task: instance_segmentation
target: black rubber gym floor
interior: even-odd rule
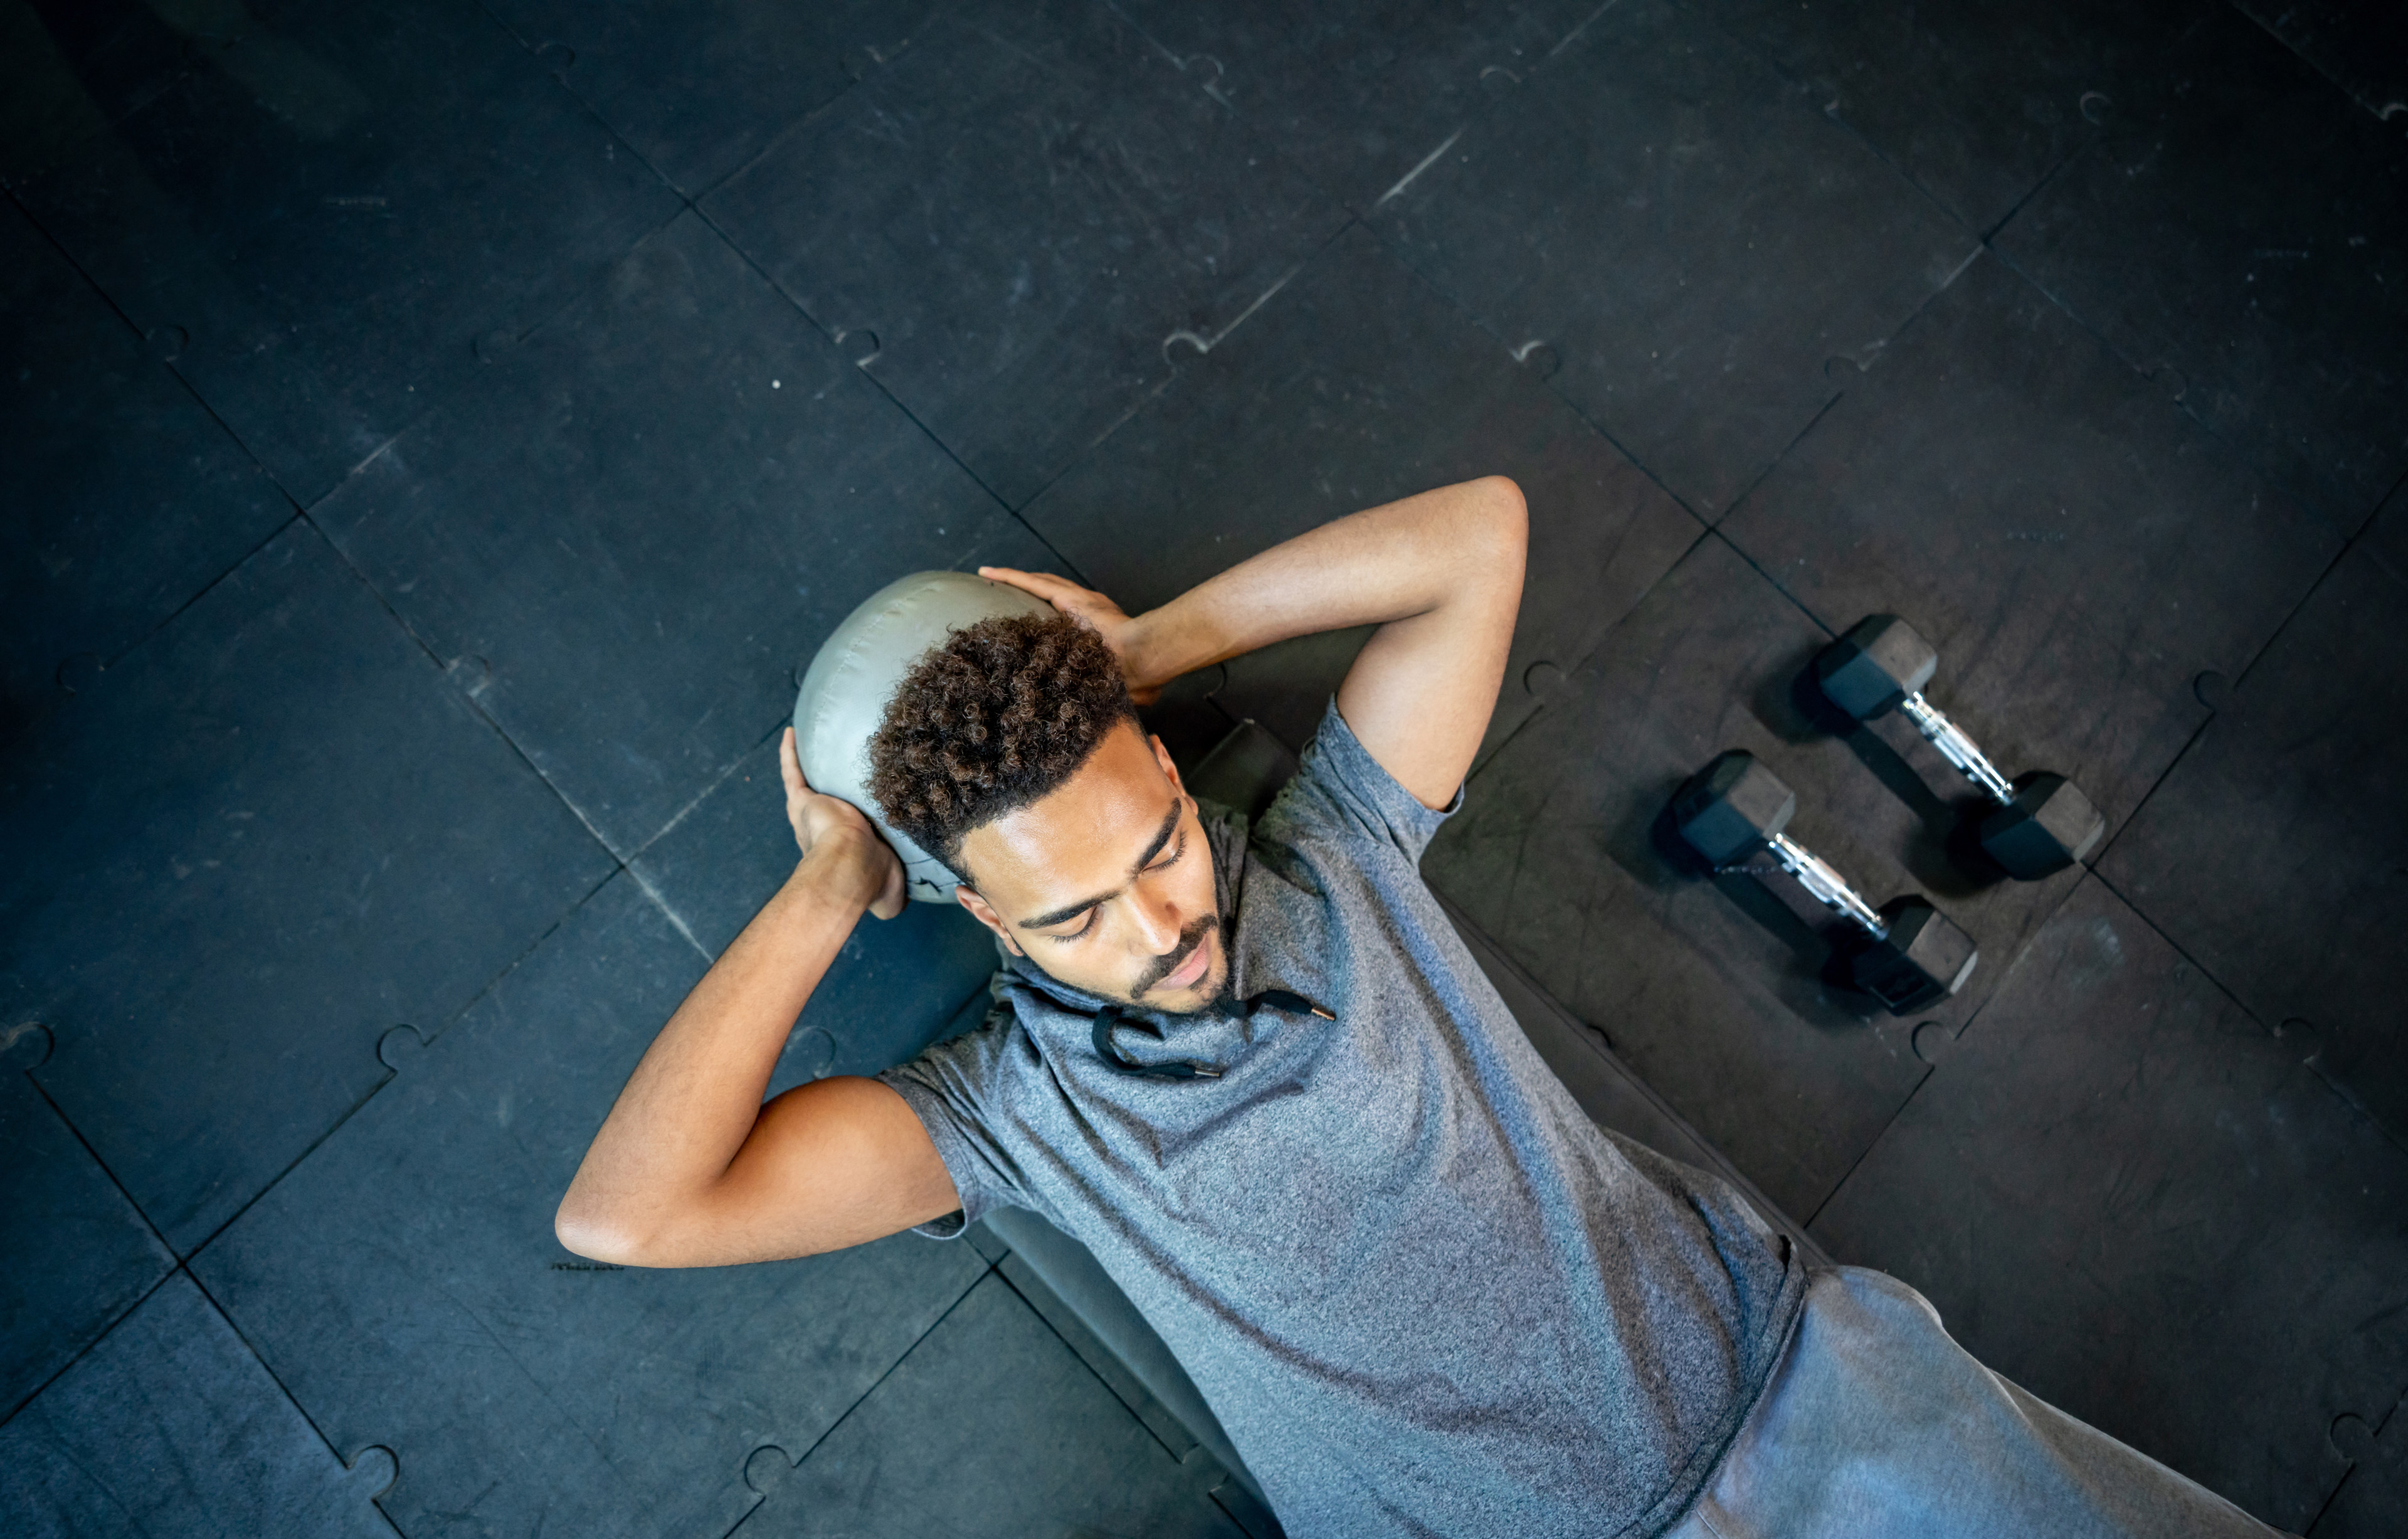
[[[2286,1528],[2322,1539],[2408,1532],[2408,22],[2349,0],[1455,1],[695,0],[0,0],[0,1528],[12,1534],[1234,1534],[1260,1520],[1211,1495],[1210,1461],[1003,1244],[896,1240],[798,1263],[681,1274],[599,1268],[557,1247],[549,1215],[611,1096],[670,1008],[789,868],[772,753],[802,659],[860,597],[903,571],[991,561],[1066,571],[1145,606],[1317,521],[1436,483],[1502,470],[1529,496],[1531,581],[1496,727],[1426,872],[1459,913],[1830,1254],[1911,1281],[1991,1366]],[[1876,899],[1922,893],[1973,934],[1982,960],[1956,998],[1899,1019],[1825,982],[1828,926],[1749,880],[1698,878],[1669,853],[1657,813],[1681,780],[1724,748],[1747,748],[1799,792],[1795,833]],[[2086,863],[2031,884],[1970,874],[1957,828],[1976,797],[1898,715],[1840,731],[1797,681],[1829,638],[1875,611],[1904,614],[1941,652],[1930,695],[2005,766],[2071,774],[2108,819]],[[789,1046],[780,1083],[894,1063],[956,1022],[992,960],[966,916],[920,907],[858,935]],[[1359,635],[1278,647],[1187,682],[1156,716],[1191,762],[1247,716],[1300,744]]]

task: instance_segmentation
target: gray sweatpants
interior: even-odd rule
[[[1813,1275],[1801,1319],[1781,1365],[1697,1504],[1667,1539],[1950,1539],[2226,1536],[2265,1539],[2277,1532],[2175,1472],[2024,1392],[1979,1364],[1946,1334],[1933,1307],[1911,1287],[1877,1272],[1841,1267]]]

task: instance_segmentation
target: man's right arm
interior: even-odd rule
[[[984,567],[981,574],[1019,586],[1096,628],[1121,658],[1132,693],[1141,702],[1177,675],[1290,638],[1366,624],[1377,626],[1337,690],[1339,712],[1361,745],[1395,780],[1430,809],[1447,806],[1467,774],[1491,721],[1512,641],[1523,586],[1528,514],[1519,487],[1503,476],[1492,476],[1430,490],[1321,525],[1239,563],[1157,609],[1130,618],[1106,597],[1057,577]]]
[[[794,1022],[866,909],[892,918],[904,901],[900,865],[857,810],[804,784],[790,732],[781,750],[790,818],[803,854],[793,876],[706,973],[648,1050],[595,1140],[557,1213],[555,1233],[572,1252],[618,1264],[664,1267],[718,1265],[806,1255],[853,1245],[945,1215],[960,1206],[952,1180],[921,1122],[899,1095],[880,1081],[845,1075],[803,1085],[764,1104],[762,1097]]]

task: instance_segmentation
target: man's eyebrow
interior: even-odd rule
[[[1044,928],[1064,923],[1116,895],[1117,891],[1081,900],[1039,915],[1019,921],[1019,928],[1029,929]],[[1157,833],[1130,869],[1132,878],[1154,861],[1172,836],[1183,809],[1183,802],[1174,801]]]

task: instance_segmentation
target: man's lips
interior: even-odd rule
[[[1210,939],[1200,938],[1189,959],[1162,979],[1156,987],[1173,990],[1183,990],[1198,985],[1209,971],[1211,960]]]

